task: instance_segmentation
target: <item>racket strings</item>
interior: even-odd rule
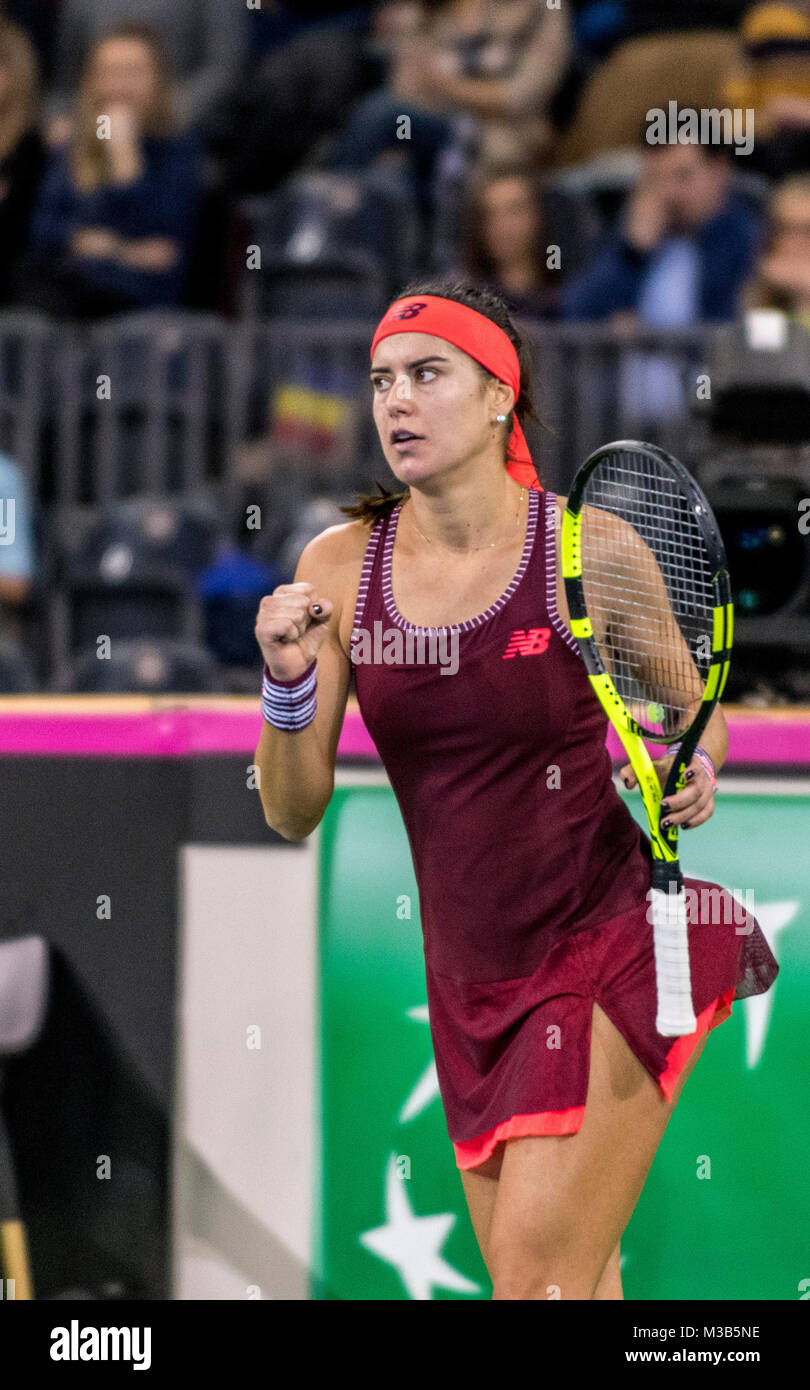
[[[654,457],[619,454],[606,456],[592,473],[586,487],[582,517],[582,572],[586,609],[593,621],[597,648],[622,700],[642,727],[661,736],[675,737],[693,722],[701,703],[712,656],[712,633],[715,596],[710,558],[689,500],[677,482]]]

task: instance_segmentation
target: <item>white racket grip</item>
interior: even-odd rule
[[[661,1036],[674,1037],[693,1033],[697,1027],[692,998],[685,892],[667,893],[652,887],[653,928],[657,989],[657,1006],[656,1029]]]

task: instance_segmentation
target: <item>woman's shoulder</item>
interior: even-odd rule
[[[356,519],[330,526],[310,540],[302,552],[301,561],[306,556],[309,563],[336,573],[341,572],[345,573],[357,564],[362,564],[373,524],[370,519]]]
[[[372,521],[358,519],[328,527],[309,541],[302,551],[296,570],[295,580],[312,583],[316,590],[327,595],[335,605],[338,629],[344,651],[348,654],[350,633],[366,549],[373,525]]]

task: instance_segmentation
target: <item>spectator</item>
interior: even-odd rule
[[[643,171],[624,211],[619,229],[613,231],[590,265],[564,285],[561,300],[562,317],[572,320],[593,320],[635,314],[639,322],[677,323],[730,320],[735,316],[740,288],[753,264],[759,232],[758,218],[733,194],[726,146],[719,144],[649,145],[643,136]]]
[[[156,34],[142,26],[124,26],[93,45],[82,76],[74,135],[67,149],[53,150],[32,221],[31,250],[20,272],[17,302],[59,316],[96,317],[132,309],[172,305],[180,302],[200,195],[200,152],[196,135],[174,133],[170,77]]]
[[[638,325],[666,328],[683,328],[706,321],[726,321],[735,317],[743,283],[753,267],[760,227],[758,219],[733,195],[726,146],[693,144],[650,146],[645,143],[643,173],[631,195],[620,225],[590,265],[564,285],[561,294],[561,317],[571,320],[610,319],[626,331]],[[634,353],[621,357],[618,396],[623,428],[647,435],[662,424],[681,419],[686,407],[681,363],[665,355]]]
[[[26,247],[31,211],[44,167],[44,151],[37,124],[38,90],[38,73],[35,53],[24,31],[15,24],[0,19],[0,242],[3,252],[0,262],[0,303],[6,304],[10,298],[13,269]]]
[[[547,268],[540,189],[537,178],[523,165],[478,168],[469,182],[463,215],[458,274],[502,295],[511,311],[530,319],[556,317],[558,296],[558,273]]]
[[[387,86],[360,99],[340,136],[332,158],[333,168],[358,170],[383,152],[394,150],[407,158],[417,191],[428,216],[432,209],[429,189],[436,176],[437,158],[457,134],[454,122],[461,116],[473,123],[478,158],[487,163],[516,159],[541,164],[549,160],[555,134],[548,110],[565,74],[572,48],[566,10],[549,9],[543,0],[504,0],[483,10],[477,0],[423,0],[422,4],[402,6],[403,22],[389,37],[393,61]],[[402,138],[403,116],[409,119],[408,138]]]
[[[754,273],[743,291],[744,308],[766,308],[777,309],[799,320],[810,330],[810,174],[792,176],[777,187],[772,194],[765,237]]]
[[[4,635],[18,640],[21,635],[16,611],[28,600],[34,574],[34,554],[33,521],[27,481],[18,465],[5,454],[0,453],[0,629]]]
[[[730,106],[754,110],[755,148],[747,163],[773,178],[782,178],[791,173],[810,169],[810,0],[794,0],[789,4],[757,4],[746,14],[740,30],[744,44],[744,62],[726,85],[725,100]]]
[[[181,123],[196,128],[207,116],[222,94],[234,88],[247,46],[248,13],[245,4],[235,0],[129,0],[61,0],[56,43],[54,90],[47,102],[49,115],[48,134],[50,144],[62,144],[70,134],[71,97],[90,49],[108,29],[134,25],[148,25],[162,37],[166,52],[170,53],[179,79],[174,94],[176,112]]]

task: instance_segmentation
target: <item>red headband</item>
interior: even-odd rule
[[[371,346],[372,359],[377,343],[386,337],[403,332],[419,332],[440,337],[458,347],[513,389],[517,401],[520,384],[520,370],[516,351],[506,334],[489,318],[459,302],[439,296],[425,295],[395,301],[388,309],[377,327]],[[522,485],[543,491],[535,470],[523,431],[515,415],[508,446],[506,468],[510,475]]]

